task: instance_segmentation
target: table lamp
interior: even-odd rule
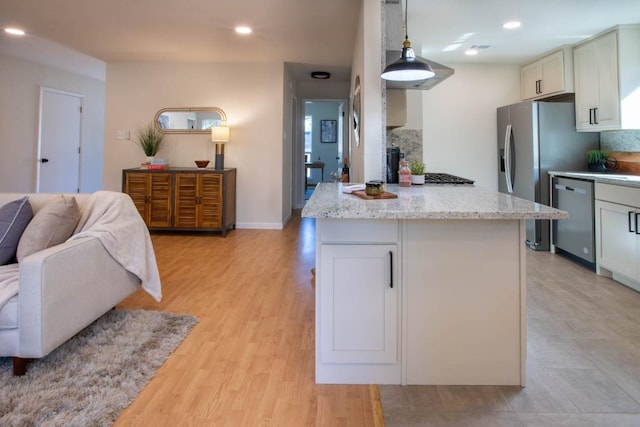
[[[225,126],[215,126],[211,128],[211,141],[216,143],[215,148],[215,170],[220,170],[224,169],[224,143],[229,141],[229,127]]]

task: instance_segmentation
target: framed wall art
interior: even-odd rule
[[[321,139],[321,143],[333,143],[337,142],[337,120],[321,120],[320,123]]]

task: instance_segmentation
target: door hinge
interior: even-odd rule
[[[80,106],[79,109],[80,113],[83,113],[83,106]]]

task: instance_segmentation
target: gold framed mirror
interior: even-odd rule
[[[226,126],[227,118],[223,110],[217,107],[201,107],[197,108],[165,108],[158,111],[154,118],[154,124],[157,130],[163,133],[187,133],[206,134],[211,132],[211,128],[217,126]]]

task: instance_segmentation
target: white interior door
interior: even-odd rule
[[[40,100],[40,127],[38,157],[38,168],[37,192],[57,192],[74,193],[79,192],[81,131],[82,119],[82,103],[84,98],[80,95],[41,87]]]

